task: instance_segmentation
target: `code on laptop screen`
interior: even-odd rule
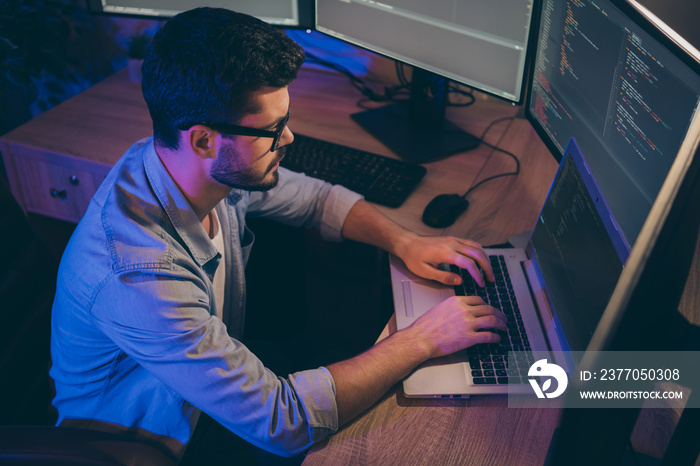
[[[599,212],[599,203],[604,202],[601,195],[592,198],[582,176],[571,155],[566,155],[550,191],[531,239],[535,257],[541,277],[546,285],[549,298],[571,350],[582,351],[586,349],[613,292],[622,270],[623,263],[612,239],[610,226],[605,224]]]

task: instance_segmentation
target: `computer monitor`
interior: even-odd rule
[[[603,352],[632,351],[699,351],[700,330],[677,312],[696,246],[700,227],[700,111],[698,104],[698,75],[700,54],[634,0],[620,1],[545,0],[541,18],[537,58],[528,109],[540,126],[538,130],[555,154],[564,133],[588,139],[586,155],[597,179],[611,173],[605,196],[612,207],[615,199],[619,216],[627,209],[634,214],[621,229],[634,245],[577,371],[600,369]],[[564,408],[545,465],[621,464],[642,406],[586,409],[576,406],[576,396],[585,388],[585,381],[573,376],[569,381]],[[696,409],[685,409],[664,455],[664,464],[694,464],[700,450],[694,434],[700,426]],[[589,157],[593,156],[598,158],[595,167]]]
[[[604,365],[601,359],[603,352],[622,351],[670,352],[675,351],[700,351],[700,327],[689,323],[677,310],[685,288],[700,229],[700,112],[696,112],[689,131],[680,148],[633,247],[621,276],[577,370],[593,372]],[[560,422],[549,450],[547,466],[563,464],[623,464],[622,459],[639,414],[640,407],[583,409],[575,406],[576,395],[587,388],[584,381],[572,376]],[[664,464],[695,464],[700,450],[696,435],[700,425],[700,419],[695,408],[685,408],[664,453]],[[691,396],[697,398],[698,386],[690,386],[690,396],[683,399],[689,405]]]
[[[88,10],[93,12],[117,15],[135,16],[156,19],[172,17],[181,12],[202,6],[217,7],[225,8],[254,16],[272,25],[287,28],[309,28],[313,26],[313,0],[161,0],[88,0]]]
[[[540,21],[538,27],[532,77],[527,98],[526,110],[528,118],[557,159],[561,157],[570,137],[575,137],[585,155],[629,246],[633,244],[685,137],[693,114],[700,101],[700,65],[676,41],[684,41],[666,35],[624,1],[543,0]]]
[[[401,157],[408,160],[417,161],[434,158],[478,145],[478,139],[467,135],[444,119],[446,89],[445,80],[452,80],[516,103],[523,101],[528,42],[535,0],[472,0],[468,2],[455,0],[443,1],[389,0],[380,2],[368,0],[316,0],[316,30],[413,66],[411,98],[408,103],[354,114],[354,119]],[[435,85],[436,77],[441,77],[440,85]]]

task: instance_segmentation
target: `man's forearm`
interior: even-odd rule
[[[412,238],[416,237],[416,234],[405,229],[388,218],[366,201],[361,200],[356,203],[349,212],[344,224],[342,232],[344,238],[362,242],[376,246],[396,255],[400,255],[400,249]]]
[[[331,365],[328,368],[334,379],[336,387],[336,397],[338,409],[339,426],[348,422],[378,401],[391,387],[409,374],[416,366],[429,359],[430,355],[430,350],[420,339],[413,336],[411,330],[407,329],[396,333],[354,358]]]
[[[480,297],[452,297],[440,303],[421,316],[409,327],[393,334],[365,352],[349,360],[334,364],[328,367],[336,385],[336,399],[340,426],[349,421],[371,406],[391,387],[405,377],[417,366],[428,359],[453,353],[474,344],[485,343],[497,343],[501,336],[491,330],[497,329],[505,331],[507,327],[505,317],[501,312],[485,304]]]

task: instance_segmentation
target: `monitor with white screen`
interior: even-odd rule
[[[312,0],[161,0],[88,0],[88,6],[91,11],[100,13],[143,17],[150,18],[168,18],[184,11],[203,6],[225,8],[254,16],[273,25],[288,28],[307,28],[312,27],[313,17],[313,7]]]
[[[522,101],[527,61],[527,52],[534,0],[475,0],[469,1],[447,0],[426,2],[413,0],[389,0],[378,2],[367,0],[317,0],[316,30],[413,66],[413,85],[411,103],[404,108],[400,105],[354,115],[354,119],[404,159],[415,161],[425,160],[474,147],[479,143],[477,138],[458,133],[458,129],[444,120],[444,96],[435,84],[437,76],[481,90],[515,103]],[[420,100],[433,92],[435,107]]]

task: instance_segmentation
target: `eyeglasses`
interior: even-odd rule
[[[272,138],[273,139],[270,151],[275,152],[278,148],[279,141],[291,115],[288,111],[284,118],[278,123],[278,127],[274,130],[266,130],[244,126],[223,123],[193,123],[191,124],[178,126],[179,129],[184,131],[197,124],[201,124],[211,128],[224,134],[233,135],[260,137]]]

